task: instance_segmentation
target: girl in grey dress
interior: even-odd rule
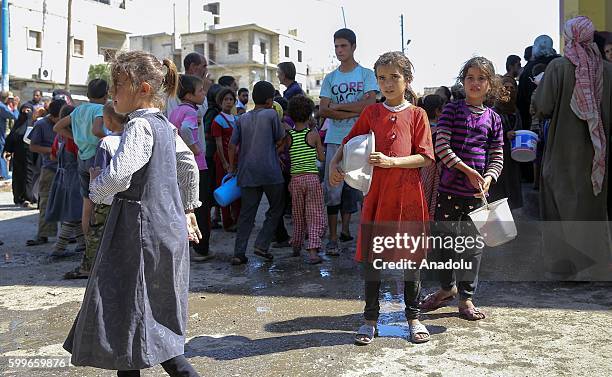
[[[137,51],[120,54],[112,64],[113,100],[115,110],[129,117],[119,147],[109,166],[103,170],[91,170],[90,197],[94,202],[101,202],[104,198],[114,195],[113,203],[91,273],[81,308],[64,346],[72,355],[72,364],[118,370],[118,376],[140,376],[139,370],[160,364],[170,376],[199,376],[183,356],[186,329],[189,274],[189,260],[188,241],[201,238],[192,210],[201,204],[198,199],[198,169],[192,153],[177,134],[176,130],[155,106],[160,102],[159,94],[174,95],[177,84],[176,66],[168,59],[161,62],[151,54]]]

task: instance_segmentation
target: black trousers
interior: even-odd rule
[[[253,229],[258,208],[263,194],[265,194],[269,204],[269,208],[266,212],[264,222],[255,241],[254,247],[262,250],[267,251],[279,220],[283,216],[284,200],[284,194],[283,183],[254,187],[241,187],[241,194],[242,205],[238,221],[238,227],[235,241],[234,256],[239,257],[245,257],[247,246],[251,231]]]
[[[287,209],[291,204],[291,198],[289,190],[289,185],[291,177],[292,176],[283,174],[284,178],[284,201],[283,214],[280,218],[277,226],[275,231],[274,240],[277,242],[282,242],[289,241],[290,237],[286,229],[284,221],[284,214],[286,213]]]
[[[370,321],[374,321],[378,320],[380,310],[379,297],[381,282],[380,270],[375,269],[371,263],[364,263],[365,297],[364,319]],[[420,311],[419,304],[421,287],[419,270],[406,270],[404,276],[404,293],[405,313],[407,320],[419,319]]]
[[[467,213],[483,205],[482,199],[455,196],[439,192],[435,214],[434,233],[441,237],[471,236],[476,238],[479,234]],[[445,262],[451,259],[455,262],[464,262],[471,265],[471,269],[455,270],[446,269],[437,271],[441,289],[450,290],[456,285],[461,299],[470,299],[474,295],[478,282],[478,275],[482,254],[482,248],[476,247],[459,252],[451,248],[438,247],[434,249],[435,259],[439,261]]]
[[[195,209],[194,213],[200,230],[202,234],[202,239],[197,243],[192,243],[192,246],[196,252],[202,255],[206,255],[209,253],[210,231],[210,206],[211,202],[210,197],[211,197],[210,190],[210,178],[208,170],[200,170],[199,175],[200,179],[199,184],[199,199],[202,203],[201,207]]]
[[[199,375],[183,355],[180,355],[161,363],[161,365],[168,375],[172,377],[199,377]],[[128,371],[118,371],[117,374],[118,377],[140,377],[140,370],[130,370]]]

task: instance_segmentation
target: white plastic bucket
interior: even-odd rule
[[[506,197],[490,204],[485,201],[485,205],[473,211],[468,214],[480,234],[483,238],[486,245],[490,247],[498,246],[514,239],[517,235],[517,231],[509,205]]]
[[[520,130],[515,132],[515,136],[511,143],[511,158],[516,161],[521,162],[529,162],[535,160],[538,138],[537,134],[531,131],[527,130]]]
[[[368,134],[360,135],[349,140],[343,147],[343,159],[340,168],[344,171],[345,175],[344,181],[351,187],[361,191],[364,195],[368,193],[370,188],[373,171],[373,167],[369,162],[369,155],[375,151],[375,141],[374,132]]]

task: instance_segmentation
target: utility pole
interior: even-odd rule
[[[64,89],[69,91],[70,87],[70,69],[71,47],[72,37],[71,33],[72,11],[72,0],[68,0],[67,28],[67,35],[66,58],[66,69],[65,82]]]
[[[405,52],[404,37],[404,17],[402,13],[400,16],[401,38],[401,50],[403,54]]]
[[[343,20],[344,26],[345,29],[347,27],[346,22],[345,14],[344,9],[344,7],[343,6],[341,7]]]
[[[47,0],[43,0],[43,16],[42,20],[41,41],[41,48],[40,61],[39,72],[43,70],[44,64],[44,54],[45,48],[44,50],[45,31],[46,27],[47,9]]]
[[[9,91],[9,74],[8,67],[9,49],[8,44],[9,34],[9,21],[8,0],[2,0],[2,91]]]
[[[264,81],[268,81],[268,77],[267,60],[267,45],[266,48],[264,50],[263,64],[264,66]]]

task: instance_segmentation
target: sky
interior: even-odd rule
[[[413,89],[422,93],[424,87],[453,84],[462,64],[471,57],[479,55],[489,58],[493,62],[498,73],[505,73],[505,59],[510,53],[523,57],[524,48],[532,44],[534,39],[541,34],[547,34],[553,38],[555,50],[559,51],[559,0],[435,0],[415,1],[379,0],[375,1],[339,0],[260,0],[254,1],[232,0],[221,0],[221,19],[223,25],[255,23],[286,33],[291,28],[298,28],[298,37],[306,42],[305,60],[314,69],[329,68],[331,63],[336,63],[333,48],[333,33],[344,26],[342,11],[343,7],[347,27],[355,31],[357,38],[356,60],[365,67],[371,68],[378,57],[384,52],[401,50],[400,15],[404,14],[404,30],[405,40],[412,40],[404,51],[415,67]],[[153,2],[147,0],[142,20],[155,32],[164,24],[170,32],[172,25],[171,12],[162,9],[163,5],[152,6]],[[178,7],[187,0],[176,0]],[[134,0],[135,7],[142,0]],[[172,2],[158,2],[164,5]]]

